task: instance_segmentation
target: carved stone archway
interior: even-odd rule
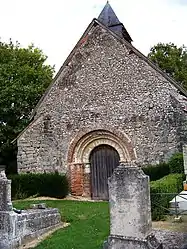
[[[125,135],[119,132],[112,132],[108,130],[99,129],[93,131],[85,132],[82,136],[78,135],[70,144],[68,158],[69,174],[71,189],[72,194],[79,195],[90,196],[90,164],[89,159],[91,151],[96,147],[100,145],[108,145],[114,148],[118,153],[120,157],[120,162],[127,162],[134,161],[136,158],[135,152],[132,146],[130,139]]]

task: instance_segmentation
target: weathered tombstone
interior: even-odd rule
[[[18,212],[18,210],[13,209],[11,199],[11,181],[6,178],[4,167],[0,165],[0,249],[12,249],[17,248],[27,242],[34,239],[48,231],[61,225],[61,217],[58,209],[52,208],[46,208],[44,204],[38,205],[38,207],[34,209],[28,210],[23,210],[22,212]]]
[[[5,166],[1,165],[0,166],[0,211],[10,211],[12,210],[11,193],[11,180],[9,180],[6,178],[5,171]]]
[[[122,164],[115,169],[113,174],[109,181],[109,190],[110,212],[110,235],[107,242],[105,243],[104,248],[111,249],[144,249],[157,248],[159,249],[163,247],[158,241],[152,232],[151,209],[150,196],[149,181],[149,177],[145,175],[141,169],[136,166],[129,164]]]
[[[16,247],[17,241],[13,241],[13,238],[11,236],[13,230],[13,226],[15,215],[13,211],[12,212],[11,192],[11,180],[9,180],[6,178],[5,171],[5,166],[1,165],[0,166],[0,249],[2,248],[5,249],[14,248],[15,245]],[[10,243],[11,238],[12,240]]]

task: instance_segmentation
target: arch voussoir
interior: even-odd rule
[[[121,162],[125,162],[134,161],[136,156],[135,157],[135,152],[133,148],[129,138],[125,135],[121,134],[118,132],[112,132],[108,130],[98,129],[100,130],[94,130],[86,133],[81,136],[79,135],[70,145],[68,158],[69,166],[70,178],[72,193],[76,195],[86,195],[86,196],[90,195],[90,155],[93,150],[98,146],[103,145],[107,145],[112,147],[118,152]]]

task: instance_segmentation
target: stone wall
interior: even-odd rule
[[[8,211],[0,212],[0,249],[8,249],[17,248],[21,245],[28,242],[53,229],[61,224],[61,217],[58,209],[48,209],[40,210],[42,209],[36,210],[28,210],[22,211],[22,214],[17,214],[13,211]]]
[[[17,210],[13,208],[11,198],[11,180],[6,179],[5,171],[4,167],[0,167],[0,249],[10,249],[17,248],[25,243],[38,237],[48,231],[61,225],[61,217],[58,209],[52,208],[46,208],[44,204],[37,205],[33,205],[33,209],[21,210]]]
[[[56,79],[53,85],[37,110],[33,121],[25,132],[18,138],[18,169],[22,172],[49,172],[57,170],[60,172],[67,172],[68,166],[68,157],[69,149],[73,140],[81,132],[85,130],[93,131],[98,129],[108,131],[115,130],[127,137],[131,144],[135,153],[137,164],[145,165],[158,163],[163,160],[167,160],[174,152],[180,150],[186,134],[184,110],[178,100],[180,96],[176,88],[146,62],[125,45],[119,41],[104,29],[98,25],[93,27],[78,44],[75,53],[67,63]]]

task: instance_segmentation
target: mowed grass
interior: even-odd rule
[[[62,220],[71,224],[67,227],[59,230],[55,232],[48,238],[39,244],[36,248],[37,249],[97,249],[102,248],[104,240],[106,239],[109,234],[109,208],[107,202],[86,202],[74,201],[59,200],[55,201],[45,201],[46,205],[50,207],[54,207],[59,209],[62,217]],[[41,201],[19,201],[14,203],[14,207],[21,209],[27,208],[31,203],[41,203]]]

